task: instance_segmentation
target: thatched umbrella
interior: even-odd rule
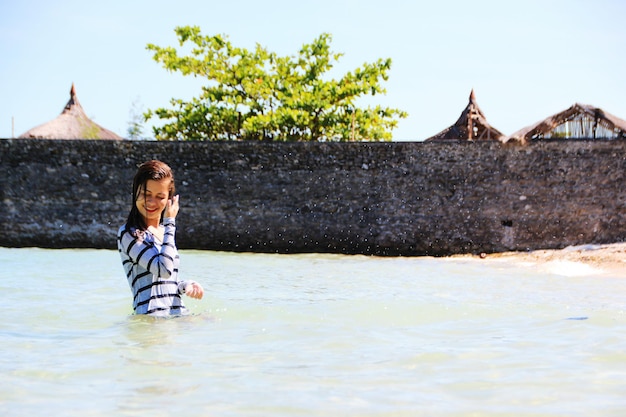
[[[74,85],[73,83],[70,92],[70,99],[61,114],[55,119],[51,121],[33,128],[18,137],[20,138],[47,139],[100,139],[121,140],[122,138],[113,132],[97,124],[87,117],[77,97]]]
[[[458,120],[451,126],[437,134],[425,140],[426,141],[459,140],[502,140],[505,136],[498,130],[494,128],[488,123],[484,114],[477,104],[473,88],[469,97],[469,103],[462,113]]]
[[[594,139],[598,138],[609,139],[626,139],[626,121],[594,106],[576,103],[563,111],[522,129],[512,134],[508,140],[515,140],[524,143],[532,140],[554,138],[589,138]]]

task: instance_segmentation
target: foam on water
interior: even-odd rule
[[[584,263],[565,260],[553,260],[545,263],[544,267],[548,273],[559,275],[572,277],[577,276],[588,276],[599,275],[603,273],[601,269]]]

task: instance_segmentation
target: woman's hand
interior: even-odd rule
[[[174,195],[171,200],[170,198],[168,201],[165,209],[164,216],[166,218],[175,218],[178,213],[179,209],[179,195]]]
[[[198,299],[202,299],[204,291],[203,292],[203,288],[201,285],[194,281],[189,281],[185,287],[185,294],[190,297],[193,298]]]

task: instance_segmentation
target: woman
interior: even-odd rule
[[[179,257],[175,241],[175,219],[179,209],[179,196],[175,194],[174,174],[168,165],[160,161],[152,160],[140,165],[133,181],[133,201],[127,221],[118,231],[117,243],[122,262],[133,296],[133,307],[136,314],[148,314],[158,316],[189,314],[180,296],[185,294],[193,298],[201,299],[203,295],[203,287],[194,281],[181,281],[178,275]]]

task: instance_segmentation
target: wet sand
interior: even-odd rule
[[[510,252],[490,254],[485,254],[473,257],[481,258],[486,260],[493,259],[499,259],[501,260],[509,258],[512,260],[538,263],[560,261],[577,262],[613,275],[626,277],[626,242],[621,243],[609,244],[591,244],[587,245],[573,246],[558,250],[539,250],[527,252]]]

